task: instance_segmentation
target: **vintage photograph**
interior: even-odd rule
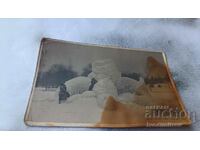
[[[125,49],[114,47],[99,46],[69,42],[45,38],[41,40],[40,52],[34,82],[25,117],[25,124],[33,126],[64,126],[87,127],[154,127],[158,125],[163,127],[189,125],[191,122],[182,102],[170,73],[165,55],[162,51],[148,51],[136,49]]]

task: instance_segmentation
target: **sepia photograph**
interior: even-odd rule
[[[56,126],[111,127],[149,127],[159,125],[163,127],[189,125],[190,121],[172,80],[167,67],[165,55],[162,51],[147,51],[139,49],[123,49],[115,47],[98,46],[43,38],[41,42],[40,53],[39,55],[37,69],[28,107],[25,118],[25,124],[33,126]]]
[[[0,114],[0,135],[1,149],[10,150],[18,149],[23,150],[29,149],[34,150],[53,150],[57,149],[88,150],[126,150],[130,149],[153,150],[160,149],[164,150],[179,149],[184,150],[199,147],[200,127],[200,37],[200,24],[199,1],[185,0],[180,1],[172,0],[165,1],[155,0],[148,1],[142,0],[138,1],[134,0],[103,0],[99,1],[93,0],[19,0],[15,1],[5,0],[0,0]]]

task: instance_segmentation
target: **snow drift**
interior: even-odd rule
[[[144,80],[141,76],[139,80],[139,81],[126,77],[122,77],[116,82],[116,86],[117,88],[118,94],[127,93],[132,93],[139,87],[144,84]]]
[[[79,76],[81,77],[77,77],[72,79],[65,82],[65,86],[67,87],[67,91],[70,95],[70,96],[83,93],[83,92],[88,91],[91,83],[91,79],[87,77],[85,77]]]
[[[116,66],[114,62],[110,59],[106,59],[102,60],[98,60],[93,62],[92,65],[92,73],[91,73],[87,76],[90,78],[94,78],[98,81],[102,79],[103,79],[107,78],[112,80],[114,83],[121,77],[121,73]]]

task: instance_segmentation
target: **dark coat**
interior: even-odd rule
[[[59,88],[59,105],[61,102],[62,101],[68,100],[66,99],[71,95],[67,92],[67,88],[66,88],[65,84],[61,84]]]

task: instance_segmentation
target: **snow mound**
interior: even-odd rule
[[[91,83],[91,79],[87,77],[85,77],[79,76],[81,77],[77,77],[67,81],[65,83],[67,90],[70,95],[70,96],[83,93],[83,92],[88,91]]]
[[[132,93],[124,93],[122,94],[121,94],[118,96],[118,100],[122,102],[127,102],[135,100],[134,99],[134,94]]]
[[[94,85],[94,89],[92,90],[96,93],[97,99],[97,103],[100,107],[104,107],[105,102],[108,97],[111,96],[116,97],[118,96],[117,91],[117,89],[112,81],[113,80],[111,80],[107,78],[100,80]]]
[[[96,98],[96,95],[94,91],[86,91],[81,94],[78,94],[70,96],[66,101],[67,103],[75,101],[77,101],[90,98]]]
[[[115,82],[121,77],[121,73],[118,69],[113,61],[109,59],[104,59],[106,60],[98,60],[93,62],[92,65],[92,73],[91,73],[87,76],[90,78],[95,78],[97,81],[107,78],[111,79],[114,83]]]
[[[86,98],[95,97],[96,97],[96,93],[93,91],[86,91],[82,93],[81,96]]]
[[[116,86],[117,88],[118,94],[127,93],[132,93],[139,87],[144,84],[144,80],[141,76],[139,81],[126,77],[122,77],[116,82]]]
[[[81,94],[76,94],[78,95],[73,95],[69,97],[66,101],[66,103],[70,103],[77,100],[80,100],[81,96]]]
[[[88,74],[88,76],[91,80],[96,77],[96,74],[93,72],[92,72]]]

